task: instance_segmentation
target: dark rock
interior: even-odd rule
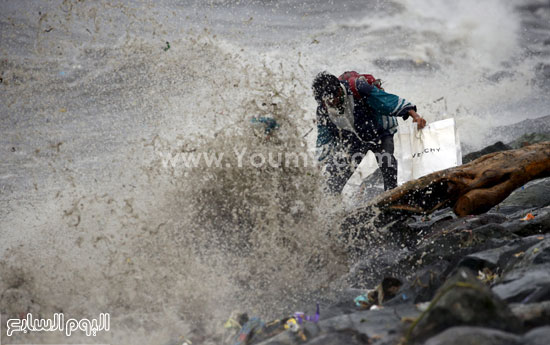
[[[418,303],[425,302],[431,300],[436,292],[443,284],[447,275],[447,272],[451,266],[450,266],[449,262],[442,260],[422,269],[415,273],[398,293],[396,297],[384,304],[385,306],[401,304],[405,302]]]
[[[525,304],[510,304],[510,307],[513,313],[521,320],[526,328],[540,327],[541,326],[550,324],[550,301],[545,301],[545,302]]]
[[[528,345],[546,345],[549,343],[550,335],[550,326],[545,326],[547,327],[543,327],[537,328],[531,331],[524,335],[523,340],[523,344]]]
[[[450,278],[438,291],[428,309],[422,316],[414,328],[410,329],[409,336],[416,340],[424,340],[450,327],[463,326],[473,326],[493,328],[505,331],[517,332],[521,330],[521,323],[513,314],[506,304],[492,293],[490,289],[478,281],[474,275],[467,269],[460,269],[457,274]]]
[[[525,134],[538,133],[550,133],[550,115],[545,116],[533,119],[526,119],[521,121],[517,123],[512,124],[503,126],[499,126],[492,129],[487,139],[488,143],[500,141],[507,142],[512,138],[518,138]]]
[[[404,276],[406,272],[399,268],[401,267],[397,263],[404,260],[411,254],[409,250],[405,248],[391,248],[376,249],[371,249],[356,262],[351,269],[348,278],[348,282],[355,288],[370,289],[374,287],[386,276]]]
[[[531,212],[536,218],[529,220],[524,220],[518,219],[502,225],[504,228],[513,233],[522,236],[527,236],[546,233],[550,231],[550,207],[546,207],[541,209],[535,210]],[[526,215],[527,211],[523,214]]]
[[[524,267],[513,270],[502,277],[501,282],[497,283],[493,288],[494,293],[504,300],[511,302],[531,303],[546,300],[550,300],[550,264],[538,265],[532,267]]]
[[[475,272],[487,268],[491,270],[500,269],[498,270],[503,271],[515,257],[514,256],[515,254],[523,252],[541,241],[538,236],[531,236],[526,238],[520,238],[509,242],[503,246],[486,250],[481,252],[477,252],[466,256],[461,260],[458,266],[468,268]]]
[[[367,293],[365,299],[357,301],[356,303],[360,303],[360,307],[363,309],[369,308],[375,305],[380,306],[389,300],[395,297],[402,285],[402,283],[399,279],[391,277],[385,277],[382,281],[378,286]]]
[[[432,230],[433,226],[441,222],[450,221],[457,218],[452,209],[448,208],[441,210],[439,210],[428,216],[419,216],[415,217],[416,221],[409,223],[407,226],[417,231]]]
[[[440,261],[448,261],[452,267],[456,266],[463,257],[469,254],[485,250],[502,246],[504,242],[517,237],[497,224],[488,224],[476,227],[479,223],[479,217],[473,217],[475,218],[463,220],[458,223],[449,224],[449,228],[444,229],[424,239],[410,258],[408,264],[409,270],[415,268],[428,266]]]
[[[498,330],[478,327],[454,327],[448,329],[425,342],[425,345],[516,345],[523,344],[520,337],[516,335]]]
[[[507,222],[507,217],[499,214],[485,214],[473,217],[457,218],[448,219],[444,212],[429,226],[423,227],[421,220],[413,222],[415,229],[409,229],[415,235],[409,235],[408,242],[394,238],[389,246],[382,242],[378,245],[370,247],[366,254],[362,256],[352,268],[347,280],[355,287],[364,288],[372,288],[385,276],[403,277],[408,283],[406,295],[411,294],[410,298],[419,301],[433,297],[433,291],[438,288],[441,282],[433,279],[428,285],[430,271],[435,272],[442,272],[441,264],[445,265],[442,271],[446,271],[456,266],[461,258],[466,255],[488,249],[503,246],[503,242],[519,237],[504,229],[499,223]],[[415,281],[428,288],[410,286]],[[394,248],[398,243],[412,248]],[[416,274],[417,269],[425,270]],[[411,246],[411,239],[416,239]]]
[[[341,330],[321,335],[315,338],[308,342],[308,344],[313,345],[333,345],[338,344],[355,345],[372,344],[369,340],[368,336],[353,329],[344,329]]]
[[[515,140],[511,142],[507,145],[511,147],[511,148],[516,149],[526,146],[541,142],[550,141],[550,132],[545,132],[541,133],[532,133],[524,134]]]
[[[366,291],[363,289],[358,289],[351,288],[343,290],[339,294],[338,301],[326,307],[322,307],[322,319],[328,319],[334,317],[350,314],[357,312],[358,308],[355,306],[354,299]]]
[[[515,191],[497,206],[497,209],[504,208],[513,208],[525,210],[527,208],[541,208],[550,205],[550,178],[543,179],[532,181]]]
[[[403,305],[401,306],[384,308],[379,310],[372,310],[358,311],[352,314],[344,315],[326,319],[321,311],[321,320],[317,323],[305,323],[303,332],[307,335],[308,343],[315,341],[318,337],[322,337],[319,341],[327,341],[325,339],[342,339],[342,337],[350,336],[358,341],[364,340],[363,335],[369,339],[379,339],[385,342],[391,342],[396,343],[405,327],[402,321],[403,318],[416,318],[419,314],[415,306],[409,305]],[[271,339],[261,343],[263,345],[276,345],[274,344],[289,345],[299,343],[294,333],[287,331],[276,336]],[[321,342],[320,344],[329,344],[326,342]],[[331,344],[339,344],[341,343],[335,342]],[[332,333],[341,333],[336,335]],[[348,344],[344,342],[340,344]]]
[[[500,141],[499,141],[494,144],[486,147],[481,150],[474,152],[469,153],[463,156],[462,161],[463,165],[464,164],[468,163],[484,155],[491,153],[510,150],[513,148],[509,146]]]
[[[550,264],[550,234],[545,236],[533,236],[528,238],[536,242],[522,253],[522,255],[515,257],[516,261],[513,265],[509,263],[510,268],[531,267],[535,265],[546,264]]]

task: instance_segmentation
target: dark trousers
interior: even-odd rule
[[[387,190],[397,187],[397,161],[394,156],[394,146],[393,135],[388,135],[379,139],[379,142],[367,142],[355,141],[346,145],[342,145],[337,151],[332,153],[327,159],[326,166],[326,172],[328,173],[327,186],[330,192],[336,194],[341,193],[346,183],[360,163],[363,157],[371,150],[375,155],[382,174],[384,183],[384,189]]]

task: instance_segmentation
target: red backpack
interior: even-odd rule
[[[346,71],[341,75],[337,78],[341,81],[348,81],[351,90],[355,98],[359,98],[360,95],[357,89],[356,84],[357,79],[362,78],[366,81],[371,85],[375,86],[380,89],[383,90],[380,79],[376,79],[373,75],[367,74],[360,74],[355,71]]]

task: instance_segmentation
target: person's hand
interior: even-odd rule
[[[413,122],[415,122],[417,123],[417,127],[419,130],[423,129],[426,125],[426,120],[419,115],[413,110],[409,110],[409,115],[413,118]]]

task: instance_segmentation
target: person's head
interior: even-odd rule
[[[335,107],[337,108],[342,106],[344,102],[344,92],[340,83],[337,77],[333,75],[326,72],[320,72],[315,78],[312,86],[315,98],[318,102],[322,102],[326,105],[330,107]]]

